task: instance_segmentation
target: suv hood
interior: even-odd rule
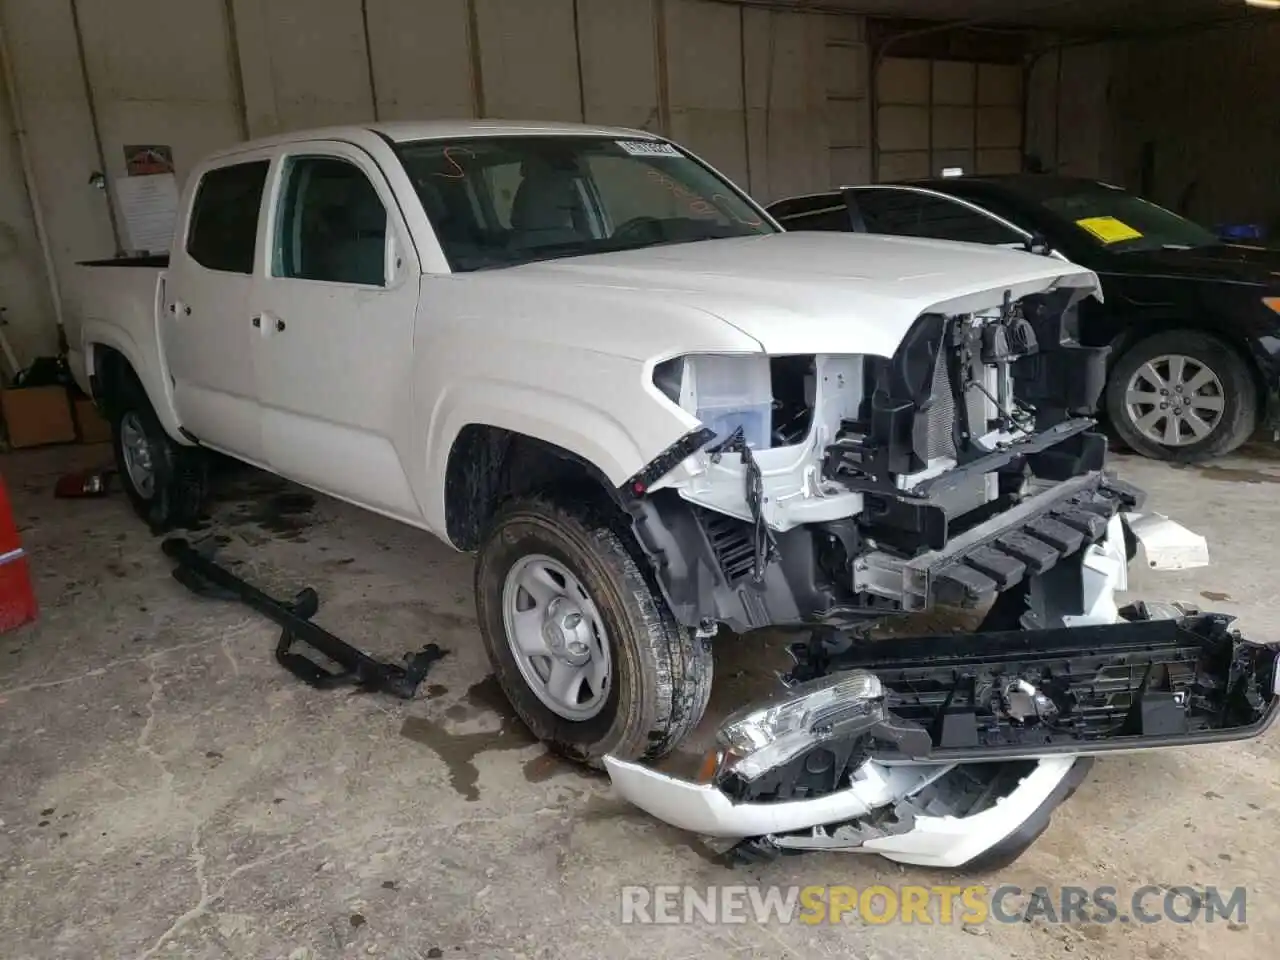
[[[925,311],[961,313],[999,306],[1007,290],[1014,299],[1062,284],[1096,292],[1098,281],[1092,271],[1058,259],[975,244],[841,233],[797,232],[685,243],[531,263],[504,271],[509,277],[632,291],[655,302],[697,308],[737,328],[771,354],[836,353],[891,355],[912,324]]]

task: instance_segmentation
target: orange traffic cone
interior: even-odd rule
[[[0,634],[37,620],[38,608],[31,582],[28,562],[17,532],[6,487],[0,476]]]

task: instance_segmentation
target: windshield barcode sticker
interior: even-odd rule
[[[680,157],[680,153],[672,144],[660,141],[618,140],[618,144],[624,151],[633,156],[664,157]]]

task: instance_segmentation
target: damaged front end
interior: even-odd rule
[[[677,620],[707,636],[718,621],[739,633],[766,626],[807,624],[814,639],[793,649],[797,663],[776,699],[746,707],[726,720],[702,782],[683,781],[634,763],[604,759],[617,792],[650,814],[691,832],[734,840],[744,856],[817,849],[876,852],[900,862],[944,867],[989,866],[1014,857],[1035,839],[1099,753],[1254,738],[1273,721],[1277,708],[1277,644],[1257,644],[1232,631],[1229,617],[1144,607],[1117,609],[1134,557],[1152,569],[1183,569],[1208,563],[1205,540],[1158,514],[1141,514],[1142,492],[1104,472],[1107,443],[1091,418],[1105,380],[1106,349],[1080,345],[1075,311],[1090,287],[1069,283],[979,294],[920,312],[891,356],[679,357],[654,369],[654,386],[700,425],[619,489],[638,540]],[[982,611],[974,634],[866,640],[874,620],[942,606]]]
[[[677,619],[690,627],[716,620],[737,631],[783,624],[851,624],[942,604],[977,607],[1098,543],[1117,514],[1138,508],[1141,494],[1103,474],[1107,443],[1090,418],[1105,380],[1105,348],[1083,347],[1077,337],[1077,305],[1091,288],[1067,285],[1014,297],[1009,289],[976,297],[991,306],[954,313],[957,303],[921,314],[892,355],[684,356],[659,364],[653,374],[655,388],[701,424],[622,485],[619,497],[631,512],[635,534]]]
[[[1047,826],[1052,810],[1078,786],[1093,755],[1116,751],[1238,740],[1258,736],[1272,723],[1279,707],[1276,660],[1280,644],[1258,644],[1232,630],[1229,616],[1195,613],[1170,617],[1140,606],[1125,609],[1119,622],[1104,625],[857,643],[835,650],[827,638],[794,647],[797,663],[778,696],[737,711],[722,724],[704,782],[681,781],[639,765],[605,758],[614,787],[624,798],[664,821],[695,833],[738,840],[738,853],[754,858],[781,850],[837,850],[879,853],[895,861],[941,867],[990,867],[1017,857]]]

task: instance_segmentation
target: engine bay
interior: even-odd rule
[[[678,609],[680,591],[741,614],[730,621],[750,626],[847,615],[856,619],[929,606],[931,592],[914,590],[902,567],[966,539],[977,560],[947,554],[962,596],[974,604],[1098,540],[1109,516],[1133,504],[1054,486],[1082,478],[1102,489],[1106,443],[1090,419],[1105,380],[1106,349],[1083,347],[1078,340],[1077,304],[1088,292],[1068,286],[1014,299],[1008,291],[990,308],[963,314],[924,313],[912,326],[893,355],[685,356],[657,365],[654,386],[703,425],[660,459],[662,471],[633,478],[624,489],[633,502],[641,543],[663,552],[660,572],[676,552],[693,553],[683,572],[700,583],[666,584]],[[1003,519],[1031,501],[1043,507],[1006,532]],[[992,546],[1003,532],[1013,536],[1001,547]]]

